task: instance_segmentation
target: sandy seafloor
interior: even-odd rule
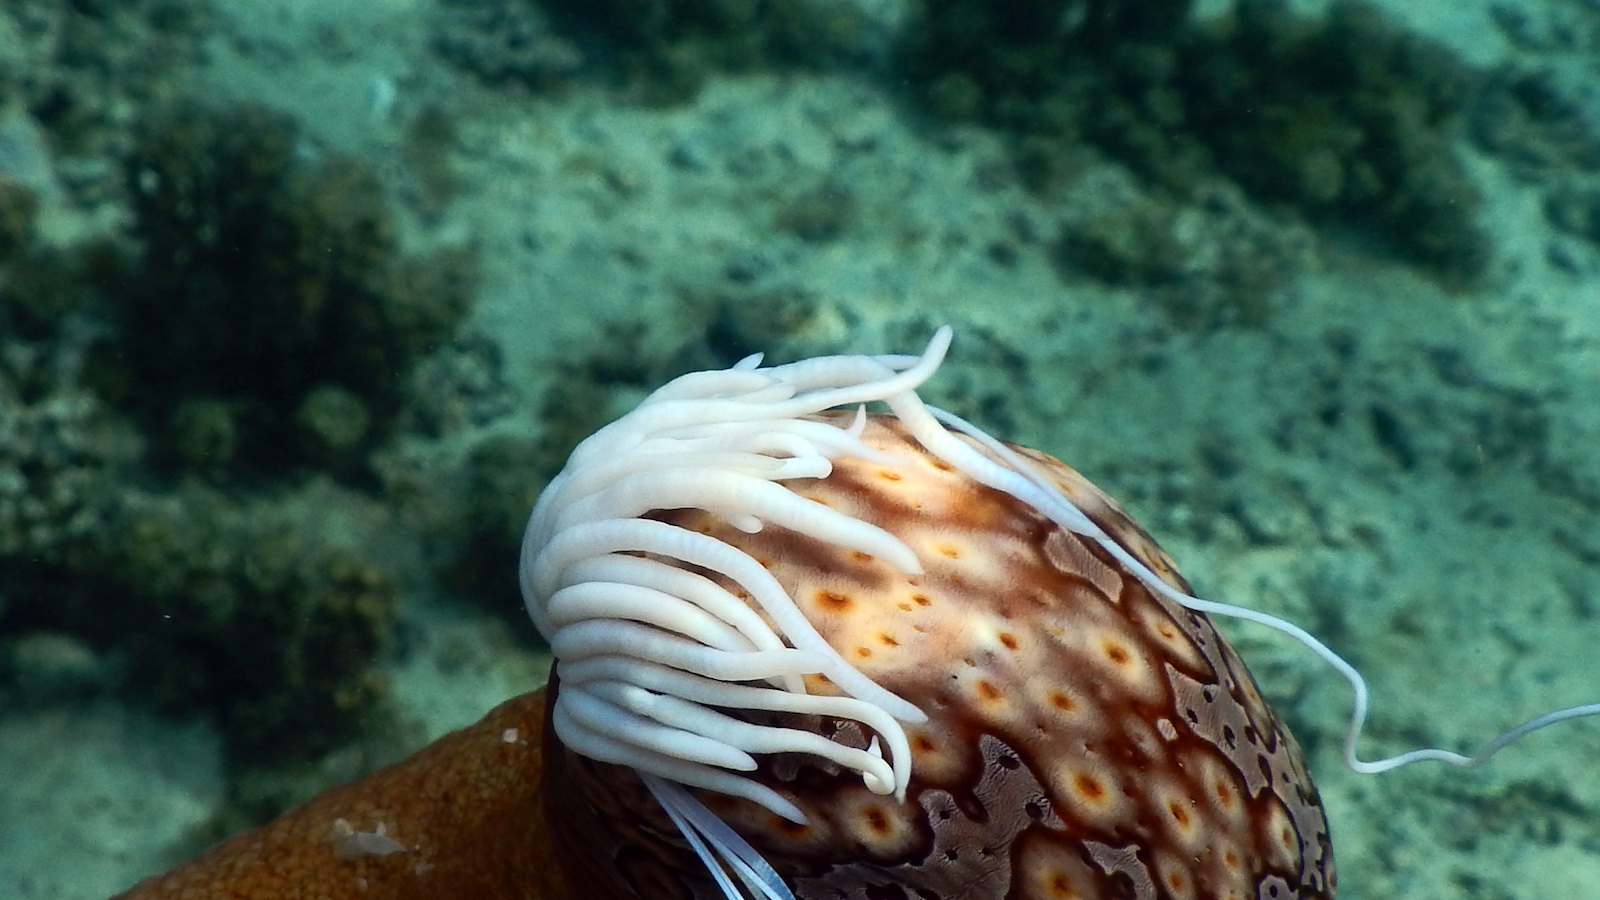
[[[397,148],[402,121],[425,104],[447,102],[463,119],[455,165],[465,187],[428,240],[477,243],[487,266],[470,326],[503,343],[512,383],[532,401],[563,374],[552,362],[604,337],[606,323],[644,321],[654,334],[683,325],[680,292],[715,290],[731,261],[759,254],[769,282],[823,298],[808,325],[816,342],[863,351],[913,352],[938,322],[957,326],[956,345],[929,394],[982,421],[962,400],[1000,395],[1009,422],[989,423],[1001,436],[1052,451],[1123,500],[1176,558],[1203,595],[1288,616],[1327,635],[1371,680],[1375,712],[1363,752],[1377,757],[1427,743],[1461,750],[1547,708],[1600,700],[1600,250],[1552,234],[1535,191],[1465,145],[1496,256],[1484,288],[1453,296],[1407,266],[1319,242],[1262,328],[1174,329],[1137,293],[1064,280],[1036,247],[1000,263],[985,248],[1048,213],[1022,190],[977,177],[1005,153],[995,136],[978,129],[919,129],[881,87],[850,76],[747,75],[717,78],[690,104],[657,110],[616,103],[604,90],[569,89],[559,97],[498,93],[443,65],[425,47],[426,0],[230,0],[194,84],[224,97],[254,98],[294,114],[320,145],[381,160]],[[1372,778],[1344,770],[1337,749],[1350,695],[1338,676],[1290,642],[1254,627],[1224,625],[1266,690],[1296,724],[1331,815],[1343,898],[1519,900],[1600,897],[1600,722],[1571,723],[1531,737],[1477,772],[1427,765]],[[167,721],[101,701],[0,716],[0,898],[92,900],[150,873],[166,845],[204,815],[219,793],[216,739],[203,722]],[[530,683],[537,660],[496,658],[499,628],[435,597],[408,597],[407,619],[425,625],[426,646],[395,671],[396,696],[434,734],[459,726]],[[1487,65],[1509,52],[1483,1],[1389,2],[1407,23]],[[841,239],[808,244],[773,229],[773,205],[801,185],[848,183],[860,210]],[[1371,425],[1376,408],[1397,419],[1413,461],[1404,467]],[[1310,411],[1335,400],[1349,414],[1323,422]],[[1547,431],[1537,444],[1519,431],[1536,419]],[[1483,465],[1446,466],[1463,451]]]

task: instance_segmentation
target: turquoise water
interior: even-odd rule
[[[915,352],[940,322],[956,326],[956,345],[928,396],[1006,438],[1051,451],[1120,499],[1174,556],[1202,594],[1299,621],[1360,667],[1374,686],[1369,758],[1429,745],[1464,750],[1545,709],[1594,701],[1600,547],[1600,199],[1588,54],[1600,37],[1600,14],[1579,3],[1399,4],[1378,8],[1226,3],[944,4],[934,16],[895,2],[703,4],[359,3],[15,0],[1,8],[0,72],[10,101],[0,119],[0,896],[101,898],[312,791],[400,755],[542,680],[545,661],[514,590],[519,520],[572,443],[672,376],[766,350],[773,361],[830,352]],[[1532,737],[1474,773],[1426,765],[1373,778],[1346,773],[1337,754],[1349,696],[1310,654],[1256,628],[1224,626],[1306,749],[1330,811],[1343,898],[1586,897],[1600,872],[1598,726],[1576,722]]]

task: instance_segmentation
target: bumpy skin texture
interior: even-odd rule
[[[823,545],[774,526],[749,536],[704,513],[677,511],[663,518],[726,540],[765,562],[827,639],[866,675],[928,712],[929,720],[908,730],[915,759],[906,803],[868,792],[859,779],[798,756],[770,758],[755,776],[792,799],[809,815],[809,825],[796,826],[746,802],[701,792],[700,797],[762,852],[802,900],[1000,900],[1006,898],[1181,900],[1320,900],[1335,895],[1326,817],[1296,744],[1264,701],[1244,665],[1206,618],[1153,594],[1094,542],[1063,531],[1034,509],[977,483],[925,452],[890,417],[873,417],[867,442],[907,458],[897,467],[841,459],[828,479],[786,483],[800,494],[888,529],[916,550],[926,572],[912,577],[863,554]],[[553,746],[549,801],[565,812],[563,839],[585,870],[604,873],[606,897],[720,897],[630,772],[580,759]],[[1039,452],[1022,452],[1118,542],[1176,587],[1189,591],[1170,560],[1120,508],[1070,468]],[[859,727],[811,717],[806,724],[865,747]],[[832,692],[832,685],[813,680],[813,692]]]
[[[477,724],[444,737],[411,758],[352,783],[333,788],[265,826],[235,836],[173,871],[146,880],[113,900],[356,900],[575,900],[597,896],[575,888],[552,851],[540,796],[546,693],[543,689],[506,701]],[[354,833],[376,834],[381,829],[385,838],[360,839]]]

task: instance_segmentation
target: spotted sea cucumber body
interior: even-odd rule
[[[745,535],[703,512],[662,513],[673,522],[720,537],[758,558],[778,577],[823,636],[864,674],[926,711],[929,721],[908,727],[914,764],[906,801],[871,793],[856,776],[793,754],[767,758],[755,776],[798,803],[810,820],[798,827],[746,802],[702,792],[700,797],[765,855],[801,900],[1258,900],[1319,900],[1334,897],[1334,870],[1325,814],[1295,742],[1263,700],[1250,674],[1209,620],[1151,592],[1092,540],[1066,532],[1032,507],[979,484],[921,449],[891,416],[874,416],[864,434],[868,442],[905,459],[896,465],[841,459],[826,479],[785,482],[797,493],[892,531],[918,554],[925,572],[911,577],[878,560],[771,527]],[[586,847],[608,853],[642,896],[719,896],[665,824],[643,816],[605,766],[570,759],[574,790],[604,797],[596,833],[627,834]],[[1039,452],[1022,453],[1122,546],[1177,588],[1189,591],[1169,559],[1123,511],[1069,467]],[[860,747],[871,737],[852,724],[812,719],[806,725]],[[833,692],[831,684],[812,678],[812,692]]]

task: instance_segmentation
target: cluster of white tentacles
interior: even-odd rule
[[[923,403],[915,390],[938,369],[951,340],[948,325],[938,330],[921,356],[826,356],[767,368],[754,356],[730,368],[682,375],[579,445],[535,506],[523,541],[520,578],[527,609],[556,656],[560,690],[551,719],[559,739],[576,754],[635,768],[729,896],[793,900],[782,880],[748,844],[683,788],[697,787],[745,798],[799,823],[804,813],[774,790],[739,773],[757,769],[754,753],[807,752],[859,773],[870,790],[903,798],[910,775],[910,751],[902,723],[922,722],[924,713],[853,668],[820,636],[776,579],[757,561],[723,541],[644,516],[654,510],[701,509],[751,534],[772,523],[822,542],[861,551],[913,574],[922,570],[913,551],[892,534],[794,494],[781,481],[828,477],[834,458],[853,457],[892,464],[896,459],[860,440],[861,413],[846,428],[815,417],[825,410],[882,401],[925,449],[975,480],[1037,508],[1063,528],[1097,542],[1153,591],[1189,609],[1253,621],[1286,633],[1317,653],[1349,681],[1356,695],[1344,752],[1350,767],[1370,773],[1428,759],[1475,767],[1508,743],[1558,720],[1600,714],[1598,703],[1536,717],[1496,738],[1473,756],[1428,748],[1373,762],[1360,761],[1355,750],[1367,714],[1368,686],[1353,667],[1301,627],[1261,612],[1192,597],[1172,587],[1122,547],[1013,450],[964,420]],[[877,738],[864,750],[807,731],[754,724],[724,710],[796,712],[856,721]],[[804,675],[826,675],[846,696],[807,694]],[[717,572],[751,599],[746,600],[692,569]]]

